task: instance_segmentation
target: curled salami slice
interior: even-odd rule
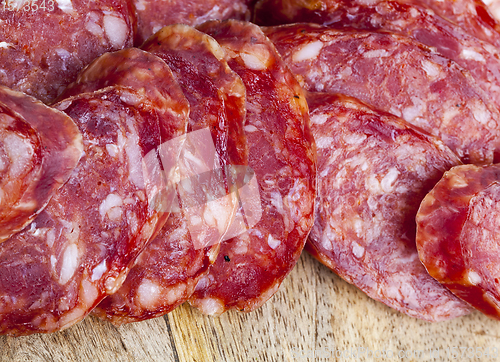
[[[208,20],[222,20],[229,19],[250,20],[250,14],[251,6],[254,0],[172,0],[168,1],[162,0],[133,0],[134,5],[137,18],[138,28],[136,38],[136,44],[139,45],[164,26],[180,23],[194,26],[202,23]]]
[[[450,1],[428,0],[400,0],[401,2],[417,6],[421,6],[430,9],[440,16],[458,25],[465,31],[477,38],[481,40],[492,44],[496,46],[500,46],[500,25],[490,12],[486,4],[479,0],[456,0]]]
[[[135,48],[130,48],[104,54],[92,62],[80,73],[75,81],[68,86],[60,96],[60,100],[86,92],[91,92],[111,86],[128,87],[148,99],[150,103],[154,104],[155,112],[160,113],[165,117],[169,117],[169,122],[166,122],[166,126],[171,128],[172,134],[187,126],[186,121],[188,114],[189,105],[180,86],[175,80],[171,70],[162,59],[148,52]]]
[[[129,89],[116,87],[72,97],[57,104],[56,108],[63,111],[73,119],[83,134],[84,154],[66,184],[57,191],[47,206],[29,226],[0,245],[0,333],[20,335],[38,332],[50,332],[66,328],[79,321],[107,295],[115,292],[123,282],[132,262],[155,231],[162,214],[148,203],[148,192],[143,170],[143,158],[164,141],[183,134],[185,127],[174,134],[162,123],[168,121],[157,116],[146,98],[141,97]]]
[[[283,0],[271,0],[268,5],[262,4],[262,11],[255,13],[259,23],[263,25],[269,25],[304,21],[325,24],[333,28],[342,29],[346,28],[362,30],[384,30],[392,33],[410,37],[428,46],[435,48],[439,54],[452,60],[470,72],[480,86],[492,100],[499,109],[500,106],[500,49],[471,35],[465,30],[425,9],[396,1],[388,0],[377,0],[368,2],[363,0]]]
[[[80,0],[60,1],[25,1],[3,0],[0,7],[0,83],[33,96],[47,103],[51,103],[57,96],[76,76],[80,70],[98,56],[108,51],[129,47],[133,44],[134,14],[129,2],[125,0],[111,0],[89,1]]]
[[[311,24],[298,24],[265,29],[265,31],[306,89],[313,91],[337,92],[355,97],[380,109],[396,115],[438,137],[466,163],[491,163],[495,156],[500,156],[500,133],[498,125],[500,113],[476,83],[469,73],[452,61],[437,54],[412,39],[394,34],[336,30]]]
[[[5,240],[31,222],[43,209],[56,190],[64,184],[77,164],[82,154],[82,137],[75,123],[65,114],[49,107],[31,97],[4,87],[0,87],[0,238],[0,242]]]
[[[249,165],[255,172],[260,194],[260,209],[263,217],[245,233],[224,242],[215,263],[210,267],[209,274],[199,281],[190,303],[208,314],[217,314],[233,308],[249,311],[258,307],[273,295],[285,277],[294,266],[301,252],[313,221],[313,208],[315,193],[315,148],[309,126],[308,109],[302,90],[272,44],[256,25],[244,22],[229,21],[225,22],[210,22],[200,25],[199,29],[214,37],[226,51],[231,59],[227,63],[242,79],[247,91],[247,114],[245,132],[249,147]],[[245,216],[250,216],[245,208]]]
[[[348,282],[355,285],[372,298],[411,316],[430,321],[440,321],[463,315],[470,311],[466,305],[428,275],[418,258],[415,242],[415,216],[421,200],[448,168],[461,163],[457,157],[440,141],[413,128],[398,117],[377,111],[353,98],[335,94],[310,93],[308,97],[312,128],[318,149],[318,191],[315,222],[306,247],[314,256]]]
[[[229,225],[224,220],[230,221],[234,200],[230,199],[226,202],[220,198],[197,208],[186,209],[186,198],[182,198],[182,212],[172,213],[157,237],[151,241],[138,258],[121,288],[98,305],[94,312],[98,316],[118,324],[148,319],[168,313],[191,296],[199,279],[205,275],[217,256],[221,239]],[[190,102],[191,110],[187,139],[196,138],[194,150],[187,151],[197,159],[211,149],[219,169],[228,164],[248,164],[248,149],[243,129],[245,118],[245,89],[240,77],[229,68],[225,60],[226,54],[213,38],[186,25],[175,25],[164,28],[144,44],[143,48],[162,57],[171,67]],[[192,237],[196,232],[189,222],[190,214],[205,216],[217,212],[214,216],[223,228],[216,233],[210,233],[211,225],[204,226],[202,244]],[[192,189],[196,176],[207,172],[217,174],[216,166],[199,168],[204,162],[200,159],[194,170],[188,165],[194,157],[187,157],[184,150],[179,161],[180,173],[189,178]],[[211,131],[201,138],[194,135],[208,127]],[[224,186],[224,195],[229,191],[225,184],[225,175],[218,182]],[[214,239],[205,248],[206,238]],[[212,147],[205,143],[213,143]]]
[[[499,236],[498,216],[500,212],[500,164],[483,167],[468,165],[455,167],[448,171],[424,199],[417,214],[417,246],[420,259],[431,275],[456,295],[484,313],[496,319],[500,319],[499,256]]]

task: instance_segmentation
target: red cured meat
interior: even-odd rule
[[[145,44],[144,48],[162,57],[172,68],[192,105],[188,132],[210,127],[220,165],[229,164],[248,164],[248,150],[243,130],[245,118],[245,88],[240,78],[228,66],[224,59],[226,55],[224,51],[211,37],[188,26],[178,25],[164,28]],[[205,275],[217,256],[219,248],[218,243],[202,248],[197,247],[192,238],[186,216],[179,211],[171,214],[166,224],[155,239],[150,242],[135,263],[122,287],[114,294],[106,298],[93,312],[97,315],[118,324],[148,319],[167,313],[188,299],[192,294],[199,279]],[[223,216],[220,212],[216,217],[222,221]]]
[[[257,308],[273,295],[285,277],[291,270],[299,257],[312,224],[315,192],[315,148],[309,126],[308,110],[302,90],[270,42],[256,25],[244,22],[207,22],[198,28],[214,37],[226,51],[231,59],[227,63],[242,79],[247,91],[247,113],[245,132],[249,147],[249,165],[255,172],[259,187],[262,216],[259,222],[245,233],[222,243],[218,258],[210,268],[209,273],[199,281],[190,303],[208,314],[217,314],[233,308],[248,311]]]
[[[396,115],[438,137],[466,163],[491,163],[500,151],[499,111],[490,101],[468,72],[452,61],[437,54],[412,39],[393,34],[329,29],[312,24],[297,24],[265,29],[266,33],[274,43],[287,63],[306,89],[313,91],[337,92],[355,97],[380,109]]]
[[[250,20],[250,13],[254,0],[132,0],[137,18],[138,28],[136,38],[136,44],[139,45],[164,26],[180,23],[194,26],[209,20],[223,20],[227,19]]]
[[[105,0],[91,1],[77,0],[63,1],[47,0],[43,2],[3,0],[0,4],[0,84],[31,95],[47,103],[51,103],[57,96],[77,75],[82,68],[100,55],[106,52],[132,46],[133,42],[134,17],[132,8],[127,0]]]
[[[496,46],[500,46],[500,25],[491,13],[487,5],[480,0],[455,0],[451,1],[429,0],[400,0],[404,3],[416,6],[421,6],[430,9],[440,16],[460,26],[464,31],[481,40],[492,44]]]
[[[467,314],[470,308],[430,277],[419,261],[415,241],[415,215],[422,199],[447,169],[460,163],[457,157],[440,141],[415,129],[399,118],[389,114],[377,111],[353,98],[341,95],[317,93],[309,93],[308,98],[310,109],[312,129],[318,150],[318,191],[315,222],[306,247],[316,258],[348,282],[354,284],[369,296],[411,316],[430,321],[440,321]]]
[[[86,67],[78,76],[76,80],[67,87],[58,99],[61,100],[80,93],[91,92],[108,87],[118,86],[127,87],[149,100],[156,112],[169,119],[164,126],[170,128],[173,135],[180,129],[187,127],[186,121],[189,105],[180,86],[175,80],[171,70],[164,61],[152,54],[136,48],[129,48],[122,50],[104,54]]]
[[[181,128],[173,135],[163,123],[169,121],[158,116],[147,99],[126,88],[114,87],[69,98],[57,104],[56,108],[63,111],[73,119],[83,134],[84,154],[67,183],[57,191],[47,206],[29,226],[0,245],[0,333],[19,335],[41,332],[51,332],[66,328],[79,321],[107,295],[115,292],[122,284],[133,261],[154,232],[163,215],[148,204],[148,192],[144,178],[142,158],[164,141],[182,134],[186,128]]]
[[[4,87],[0,87],[0,169],[0,242],[5,240],[28,224],[41,212],[56,190],[64,184],[77,164],[82,154],[82,137],[75,123],[65,114],[49,107],[31,97]]]
[[[499,48],[476,38],[455,24],[444,19],[425,9],[412,5],[390,0],[378,0],[371,2],[360,0],[270,0],[262,3],[259,11],[256,6],[256,22],[262,25],[273,25],[298,22],[310,22],[324,24],[336,29],[381,30],[410,37],[428,46],[436,49],[439,54],[452,60],[470,72],[480,86],[492,100],[496,106],[500,108],[500,54]]]
[[[448,171],[423,201],[417,215],[417,245],[420,258],[431,276],[448,288],[456,295],[484,313],[496,319],[500,319],[499,257],[499,243],[498,216],[500,212],[500,164],[478,167],[473,165],[457,166]]]

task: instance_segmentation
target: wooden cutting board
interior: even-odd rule
[[[14,338],[0,336],[0,361],[181,361],[359,361],[500,361],[500,322],[489,319],[477,312],[448,322],[433,324],[410,318],[366,297],[363,293],[343,281],[308,255],[304,254],[277,294],[261,308],[251,313],[230,312],[218,317],[208,317],[185,305],[164,317],[118,327],[91,317],[67,330],[54,334]]]

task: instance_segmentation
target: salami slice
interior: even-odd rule
[[[450,1],[428,0],[402,0],[402,2],[416,6],[421,6],[430,9],[440,16],[460,26],[464,31],[481,40],[492,44],[496,46],[500,46],[500,25],[490,12],[486,4],[479,0],[458,0]]]
[[[159,118],[149,100],[126,88],[115,87],[71,97],[55,106],[73,118],[83,135],[84,154],[67,183],[57,191],[47,206],[29,226],[0,245],[0,333],[20,335],[38,332],[51,332],[68,327],[80,320],[108,294],[114,293],[123,283],[131,263],[137,256],[156,229],[162,214],[149,204],[147,186],[144,175],[143,158],[163,142],[184,132],[185,127],[172,134],[163,124],[169,120]]]
[[[242,79],[247,91],[247,114],[245,132],[249,146],[249,165],[255,172],[260,194],[260,207],[262,214],[260,221],[246,232],[221,244],[221,249],[215,263],[210,267],[209,274],[199,281],[190,303],[206,314],[217,314],[233,308],[249,311],[258,307],[273,295],[285,277],[294,266],[302,250],[313,220],[313,206],[315,194],[315,148],[309,126],[308,109],[301,88],[272,45],[257,26],[247,22],[229,21],[225,22],[210,22],[200,25],[199,29],[214,37],[226,51],[231,59],[227,63]]]
[[[469,312],[467,305],[454,296],[431,277],[419,261],[415,241],[415,216],[421,200],[448,168],[461,163],[457,157],[440,141],[415,129],[399,118],[389,114],[377,111],[348,96],[312,92],[308,96],[313,134],[318,148],[318,191],[315,221],[306,249],[320,261],[348,282],[355,285],[372,298],[411,316],[429,321],[440,321],[463,315]]]
[[[77,79],[66,88],[60,96],[59,100],[87,92],[91,92],[108,87],[118,86],[131,88],[137,93],[146,98],[155,106],[155,111],[170,119],[165,125],[171,128],[172,135],[187,126],[186,121],[188,114],[189,104],[180,86],[176,81],[170,69],[163,60],[148,52],[135,48],[130,48],[104,54],[92,62],[78,75]]]
[[[500,200],[500,164],[481,167],[472,165],[458,166],[445,173],[443,177],[423,201],[417,215],[417,246],[420,258],[431,276],[448,288],[456,295],[484,313],[496,319],[500,319],[500,298],[499,277],[500,273],[498,256],[499,246],[498,220]]]
[[[361,0],[321,0],[317,1],[285,0],[271,0],[261,4],[261,11],[256,11],[256,18],[259,24],[269,25],[304,21],[325,24],[336,29],[354,28],[360,30],[383,30],[396,34],[408,36],[426,45],[436,49],[438,53],[447,58],[451,59],[470,72],[480,86],[492,100],[499,109],[500,107],[500,49],[471,35],[467,31],[425,9],[396,1],[386,0],[367,1]]]
[[[136,38],[136,44],[139,45],[164,26],[180,23],[194,26],[202,23],[208,20],[222,20],[229,19],[250,20],[250,11],[254,0],[173,0],[133,0],[134,5],[137,18],[138,28]]]
[[[439,55],[412,39],[394,34],[336,30],[311,24],[298,24],[265,29],[266,32],[306,89],[313,91],[337,92],[355,97],[380,109],[396,115],[438,137],[466,163],[491,163],[500,151],[499,111],[489,100],[468,72],[452,61]]]
[[[206,141],[214,142],[214,149],[219,166],[233,164],[248,164],[248,149],[243,131],[245,116],[245,88],[239,76],[230,69],[224,59],[226,55],[223,49],[209,36],[185,25],[176,25],[164,28],[144,44],[144,48],[162,57],[172,68],[190,101],[191,111],[188,131],[192,132],[188,136],[207,127],[211,130]],[[135,263],[122,287],[114,294],[108,297],[94,310],[94,314],[118,324],[148,319],[168,313],[191,296],[199,279],[205,275],[217,256],[221,239],[229,225],[225,224],[215,237],[213,233],[207,237],[214,239],[206,247],[193,240],[193,229],[188,221],[193,211],[186,211],[183,204],[183,212],[172,213],[166,224],[155,239],[148,244]],[[212,214],[214,205],[224,206],[225,210],[217,206],[215,218],[221,223],[225,220],[231,220],[232,205],[222,200],[215,200],[193,214],[206,216],[205,210]],[[187,157],[180,157],[180,170],[188,177],[189,169],[185,163]],[[224,194],[228,191],[224,176],[217,181],[224,185]],[[198,170],[190,174],[194,176],[205,170]],[[203,232],[207,232],[214,226],[208,225]],[[204,145],[203,149],[210,148]],[[210,172],[217,173],[216,169]]]
[[[89,1],[79,0],[61,1],[3,0],[0,4],[0,83],[33,96],[47,103],[51,103],[62,90],[72,81],[83,67],[105,52],[131,46],[133,41],[134,14],[129,2],[125,0],[111,0]]]
[[[43,209],[56,190],[64,184],[77,164],[82,154],[82,137],[77,127],[71,119],[63,113],[49,107],[31,97],[4,87],[0,87],[0,217],[0,242],[5,240],[31,222]]]

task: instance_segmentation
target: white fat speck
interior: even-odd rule
[[[369,166],[368,162],[365,160],[361,165],[361,170],[364,171],[368,170]]]
[[[244,63],[246,67],[252,70],[259,71],[266,70],[268,65],[269,58],[261,58],[256,55],[252,54],[244,53],[240,53],[240,56]]]
[[[86,279],[83,279],[81,283],[80,294],[79,293],[80,299],[87,308],[91,308],[97,299],[99,295],[99,293],[96,287],[91,282]]]
[[[4,148],[7,155],[11,161],[11,167],[9,170],[9,174],[12,178],[16,178],[21,176],[25,171],[30,163],[33,153],[33,149],[30,143],[26,140],[13,134],[9,133],[4,137],[3,142]]]
[[[117,145],[113,144],[106,144],[106,149],[108,153],[111,157],[116,157],[118,154],[119,149]]]
[[[312,124],[322,125],[323,124],[329,119],[329,116],[326,114],[319,114],[311,116],[310,120]]]
[[[104,28],[106,35],[111,43],[113,47],[119,49],[124,47],[128,34],[128,29],[127,25],[124,20],[118,17],[110,15],[105,15],[103,20]]]
[[[471,285],[477,285],[482,282],[482,278],[481,277],[477,272],[470,270],[469,270],[467,274],[468,279]]]
[[[51,229],[47,232],[46,237],[46,243],[49,248],[52,248],[53,245],[55,240],[55,230],[53,229]]]
[[[13,44],[2,41],[1,43],[0,41],[0,49],[2,49],[13,48],[14,46]]]
[[[107,265],[106,260],[103,260],[100,264],[95,267],[92,272],[91,281],[94,282],[97,280],[99,280],[107,270]]]
[[[102,28],[99,24],[99,15],[95,12],[90,12],[87,16],[85,27],[87,30],[95,36],[99,38],[103,38],[104,32]]]
[[[99,212],[102,218],[104,218],[107,213],[109,218],[111,218],[109,214],[110,210],[114,208],[119,208],[123,205],[123,201],[121,197],[115,194],[110,193],[106,198],[100,205],[99,208]]]
[[[355,216],[352,221],[352,224],[355,232],[358,237],[363,237],[364,232],[363,227],[363,221],[359,216]]]
[[[59,8],[60,9],[64,12],[66,13],[70,13],[74,11],[73,5],[71,0],[56,0],[57,3]]]
[[[66,284],[72,277],[76,271],[78,264],[79,255],[78,254],[78,248],[76,244],[71,244],[66,247],[63,256],[63,260],[59,279],[59,283],[62,285]]]
[[[365,187],[370,191],[370,193],[375,195],[381,193],[382,189],[380,183],[376,177],[374,176],[376,175],[371,175],[366,179],[365,183]]]
[[[274,251],[281,243],[281,241],[280,240],[275,238],[270,234],[269,234],[267,242],[270,248],[271,247]]]
[[[194,226],[199,225],[202,223],[202,218],[196,215],[191,215],[189,218],[190,223]]]
[[[292,56],[292,61],[295,62],[299,62],[307,60],[311,60],[317,58],[319,55],[324,45],[321,41],[315,41],[310,43],[309,43],[304,46],[300,49],[294,52]]]
[[[450,181],[450,185],[454,188],[461,188],[468,187],[468,184],[466,180],[459,176],[455,175],[453,175]]]
[[[284,215],[283,199],[280,193],[278,192],[271,192],[271,203],[277,210],[281,215]]]
[[[143,308],[154,307],[158,300],[161,295],[161,289],[159,285],[148,279],[144,279],[138,288],[137,293],[139,303]]]
[[[422,69],[426,72],[429,79],[433,80],[437,79],[440,75],[441,74],[441,70],[440,66],[435,63],[426,60],[421,61]]]
[[[138,10],[142,11],[146,10],[146,4],[148,3],[143,0],[135,0],[134,3],[136,10]]]
[[[365,252],[365,248],[364,248],[356,242],[352,242],[352,251],[355,257],[359,259],[363,257]]]
[[[375,50],[371,50],[363,53],[363,57],[366,58],[380,58],[389,56],[389,54],[386,50],[382,49],[379,49]]]
[[[351,134],[344,137],[345,144],[346,143],[350,145],[358,145],[360,144],[367,139],[367,135],[363,134]]]
[[[224,306],[222,302],[218,299],[216,298],[204,298],[200,300],[198,300],[196,305],[204,314],[209,315],[216,315],[221,314],[224,310]]]
[[[490,120],[491,120],[491,116],[489,111],[486,107],[484,103],[477,101],[473,105],[472,109],[474,117],[478,122],[482,124],[487,125]]]
[[[390,192],[393,190],[394,184],[398,177],[400,173],[399,172],[396,168],[391,168],[381,181],[381,186],[383,191],[386,192]]]
[[[316,139],[316,144],[319,149],[324,148],[329,148],[331,147],[334,140],[334,138],[332,137],[322,137]]]
[[[464,48],[461,53],[460,56],[460,58],[468,60],[473,60],[478,61],[484,63],[486,62],[485,59],[482,54],[479,53],[472,49],[470,49]]]
[[[55,274],[56,271],[57,259],[55,256],[56,255],[51,255],[50,260],[52,270]]]
[[[245,125],[244,129],[246,131],[244,132],[249,132],[249,133],[258,131],[258,128],[252,125]]]
[[[127,155],[128,161],[128,169],[129,173],[128,178],[134,185],[140,189],[144,189],[144,182],[143,161],[142,156],[141,149],[139,145],[139,137],[135,128],[131,121],[132,120],[127,120],[127,124],[131,132],[128,136],[125,145],[125,151]]]
[[[62,48],[58,48],[54,50],[56,51],[55,52],[61,59],[66,60],[72,57],[71,53],[67,50]]]

